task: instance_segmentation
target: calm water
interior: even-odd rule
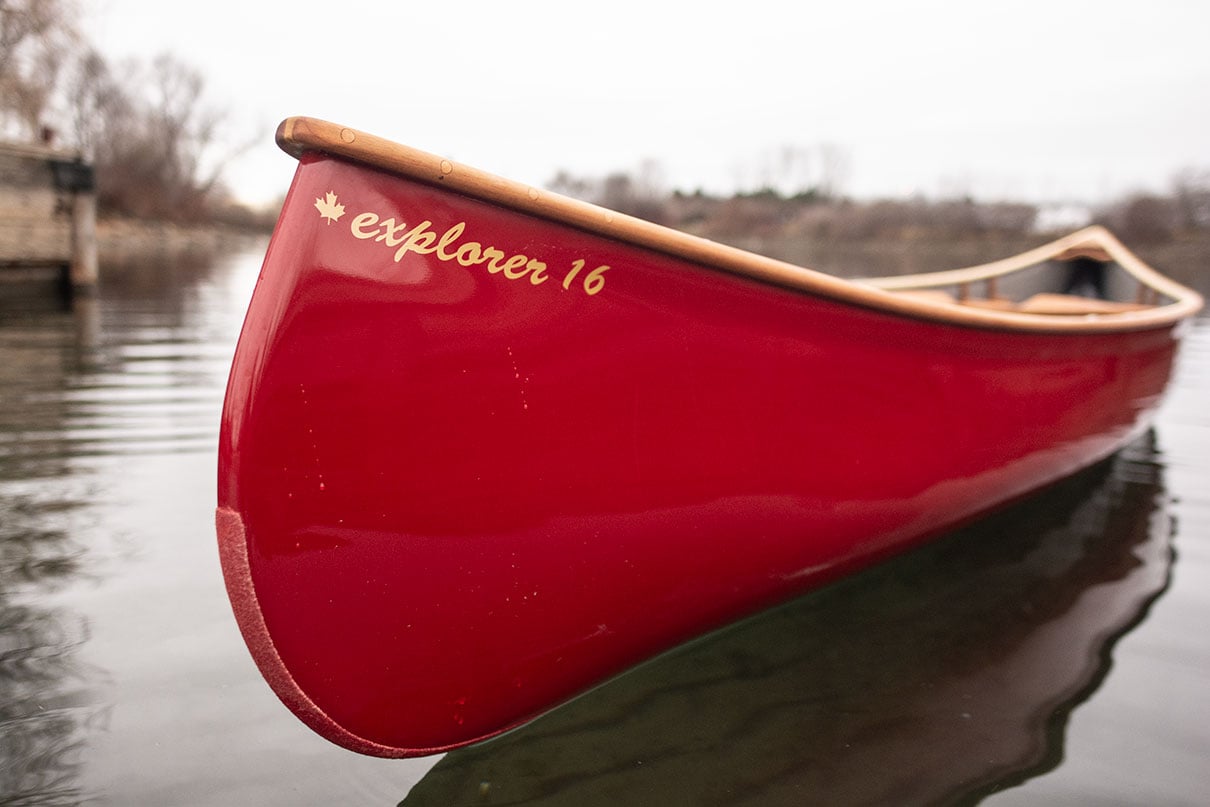
[[[516,732],[481,746],[422,761],[387,761],[359,757],[318,739],[278,703],[251,663],[226,604],[212,530],[217,423],[227,369],[263,246],[248,249],[193,265],[177,260],[105,271],[100,299],[73,314],[9,300],[0,307],[0,804],[224,805],[725,804],[1206,804],[1210,795],[1210,442],[1210,320],[1191,330],[1175,385],[1153,432],[1110,461],[993,518],[872,571],[737,625],[653,661]]]

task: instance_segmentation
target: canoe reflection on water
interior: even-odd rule
[[[922,549],[673,651],[498,739],[449,753],[412,791],[402,804],[754,804],[971,802],[1056,767],[1061,760],[1067,719],[1109,673],[1113,644],[1144,618],[1151,604],[1168,587],[1172,531],[1150,433],[1113,458],[1009,509]]]

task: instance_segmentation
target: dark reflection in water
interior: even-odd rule
[[[0,804],[78,804],[82,795],[75,780],[92,723],[104,720],[104,709],[95,705],[94,681],[105,676],[79,659],[77,650],[88,638],[88,622],[82,615],[44,602],[47,596],[82,575],[84,550],[72,533],[71,520],[76,503],[44,499],[36,491],[0,496],[0,738]]]
[[[521,729],[487,744],[448,754],[406,798],[403,805],[508,804],[911,804],[968,802],[1059,765],[1067,716],[1102,681],[1116,639],[1140,621],[1167,584],[1171,557],[1169,520],[1164,516],[1161,473],[1148,435],[1112,460],[931,546],[712,636],[639,668]]]

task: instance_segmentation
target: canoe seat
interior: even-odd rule
[[[1002,298],[970,298],[961,302],[968,307],[972,307],[995,310],[1014,310],[1017,305],[1014,301]]]
[[[898,290],[894,293],[898,296],[921,301],[937,303],[952,303],[956,302],[955,297],[947,291],[940,289],[907,289],[905,290]]]
[[[1104,314],[1140,310],[1151,307],[1143,304],[1111,301],[1054,293],[1038,293],[1018,305],[1016,310],[1027,313],[1062,315]]]

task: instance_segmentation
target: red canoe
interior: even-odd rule
[[[260,668],[279,697],[315,731],[348,748],[385,757],[427,754],[483,739],[517,725],[659,651],[910,546],[1103,458],[1143,429],[1167,384],[1183,322],[1201,308],[1200,296],[1149,269],[1103,229],[1092,227],[1013,259],[948,273],[850,283],[513,183],[343,127],[300,117],[282,123],[277,139],[300,163],[247,315],[229,380],[220,440],[217,526],[224,572],[238,622]],[[1018,276],[1044,286],[1073,257],[1110,272],[1109,291],[1133,288],[1117,302],[1048,293],[1016,295]]]

